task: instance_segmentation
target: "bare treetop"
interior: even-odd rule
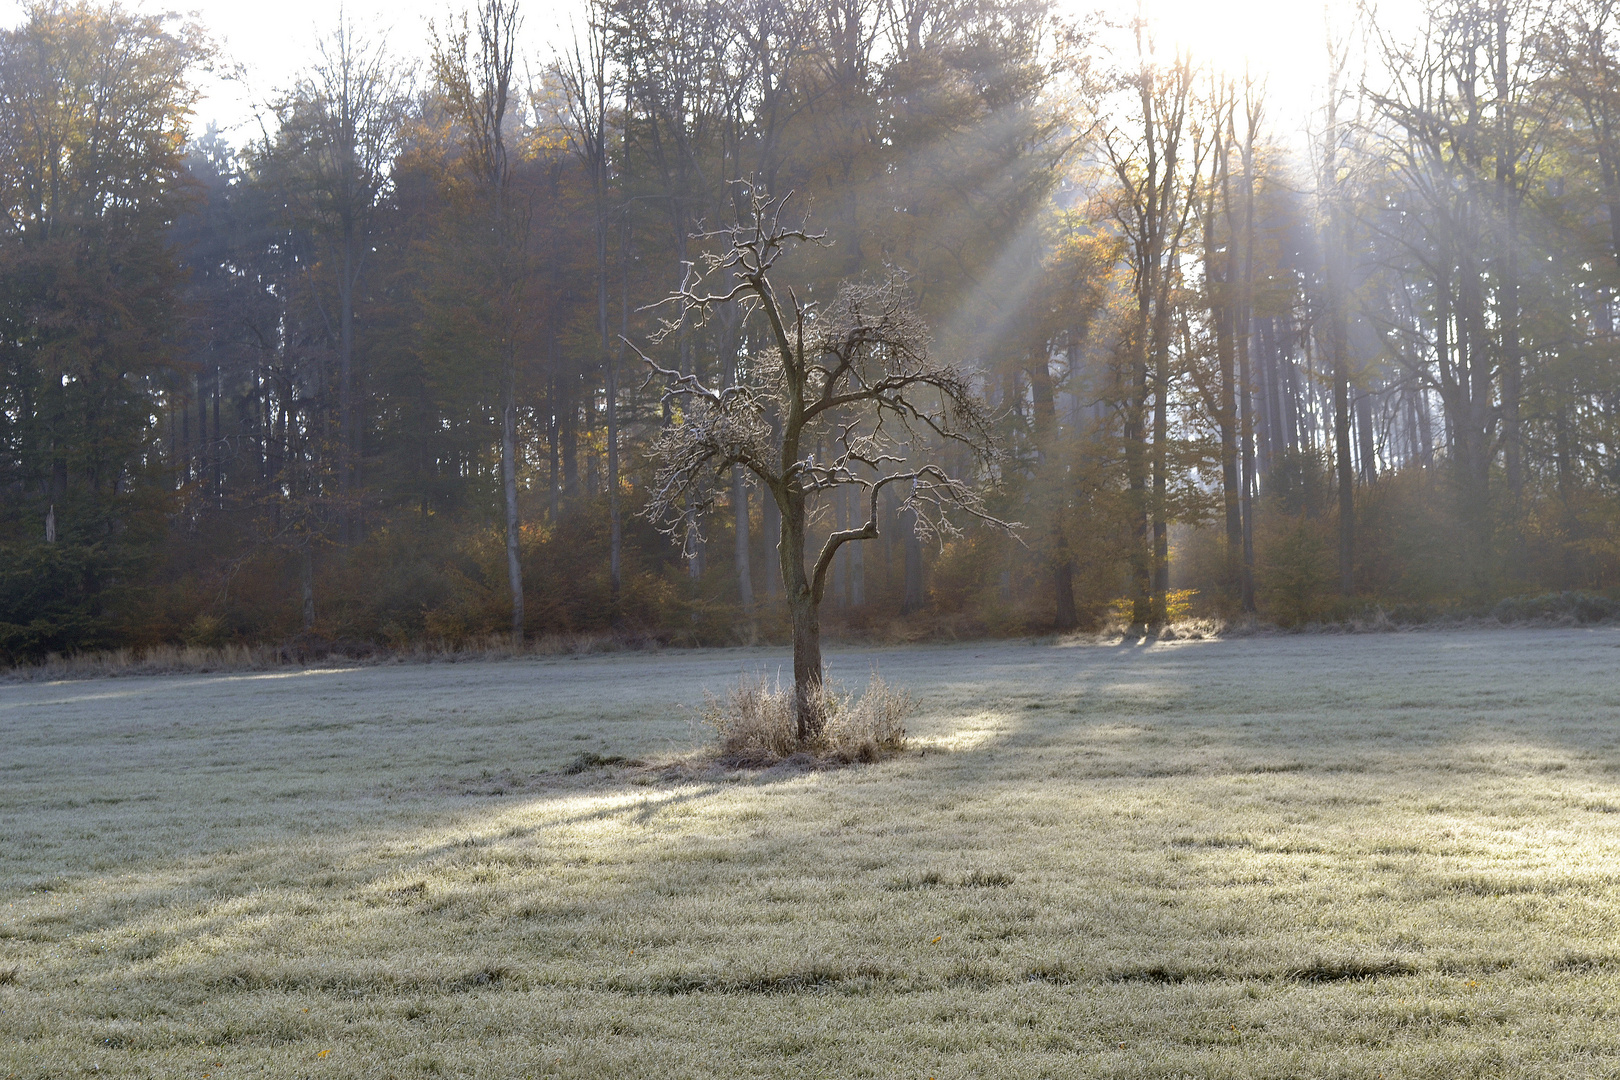
[[[898,486],[900,510],[924,537],[952,536],[960,527],[954,518],[973,517],[1004,529],[1014,527],[987,513],[979,483],[993,478],[999,452],[988,411],[962,369],[929,356],[929,335],[900,273],[843,283],[825,308],[789,292],[784,303],[771,279],[774,266],[792,244],[824,242],[802,222],[784,223],[789,200],[748,188],[740,222],[705,237],[723,241],[722,250],[706,255],[682,288],[657,305],[676,308],[655,342],[734,303],[766,326],[764,349],[740,359],[724,384],[708,384],[700,375],[665,367],[638,351],[665,388],[674,421],[655,438],[652,451],[660,466],[645,514],[691,544],[700,514],[716,500],[727,471],[740,465],[756,475],[782,511],[781,571],[795,626],[795,676],[801,691],[821,682],[818,612],[832,560],[842,545],[879,536],[879,499],[885,487]],[[804,562],[807,525],[833,488],[859,488],[867,508],[864,524],[830,532],[808,571]],[[803,707],[800,736],[814,736],[820,722]],[[951,472],[949,458],[966,461],[964,474]],[[725,289],[709,289],[714,280],[730,283]]]

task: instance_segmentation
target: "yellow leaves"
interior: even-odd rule
[[[533,161],[545,156],[567,150],[572,140],[565,133],[537,132],[522,141],[520,145],[520,157],[527,161]]]
[[[331,1049],[322,1049],[316,1056],[320,1059],[324,1059],[331,1053]]]
[[[936,945],[940,943],[942,939],[943,935],[939,935],[934,938],[930,941],[930,944]]]
[[[1173,623],[1188,618],[1191,614],[1194,601],[1200,591],[1195,589],[1169,590],[1166,595],[1166,622]],[[1110,602],[1109,608],[1116,620],[1123,624],[1129,624],[1133,611],[1133,602],[1131,598],[1121,597]]]

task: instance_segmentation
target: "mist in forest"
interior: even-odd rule
[[[721,451],[670,494],[670,450],[700,417],[680,385],[730,401],[781,362],[766,292],[737,290],[729,252],[764,204],[796,235],[768,270],[773,294],[811,330],[862,325],[848,297],[890,297],[926,370],[962,374],[899,406],[930,418],[945,385],[983,424],[982,441],[922,420],[850,449],[853,414],[832,405],[795,432],[809,551],[828,550],[820,617],[834,635],[889,640],[1253,623],[1420,622],[1467,616],[1608,618],[1620,603],[1620,389],[1613,291],[1620,282],[1620,35],[1605,0],[1444,0],[1399,23],[1346,16],[1320,34],[1318,94],[1301,126],[1298,88],[1172,40],[1129,5],[1093,12],[1040,0],[582,0],[562,35],[529,33],[521,0],[489,0],[388,37],[341,17],[323,32],[308,64],[227,135],[199,118],[199,87],[226,63],[206,24],[110,5],[34,4],[0,38],[0,662],[124,648],[277,644],[348,651],[580,636],[696,645],[786,640],[783,495]],[[950,476],[970,514],[931,513],[928,468]],[[765,403],[748,438],[780,437],[787,414]],[[863,488],[862,469],[920,479]]]

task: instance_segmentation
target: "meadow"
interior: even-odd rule
[[[19,683],[0,686],[0,1075],[8,1077],[918,1077],[1620,1077],[1620,631],[1545,629],[1296,636],[1142,644],[990,643],[831,652],[834,674],[859,684],[873,666],[920,701],[905,754],[871,766],[726,771],[693,766],[692,707],[739,676],[788,665],[778,650],[721,650]]]

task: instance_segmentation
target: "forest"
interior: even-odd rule
[[[41,0],[0,43],[0,661],[123,648],[301,641],[358,649],[599,633],[698,645],[786,640],[779,501],[735,461],[724,460],[674,508],[665,490],[671,431],[692,420],[669,378],[727,387],[768,361],[773,328],[758,302],[683,303],[761,198],[803,236],[772,269],[774,287],[814,320],[851,296],[892,296],[983,414],[986,453],[967,453],[949,433],[908,427],[894,460],[944,463],[974,484],[977,516],[932,515],[917,486],[888,485],[866,505],[841,486],[810,495],[811,541],[872,525],[828,562],[823,616],[834,635],[890,640],[1168,626],[1191,615],[1297,626],[1372,616],[1415,622],[1534,605],[1549,593],[1606,612],[1620,589],[1620,392],[1614,291],[1620,284],[1620,35],[1610,0],[1434,0],[1413,27],[1348,13],[1323,39],[1321,101],[1300,135],[1264,81],[1162,45],[1142,13],[1086,13],[1043,0],[580,0],[571,37],[535,46],[519,0],[483,0],[432,25],[422,65],[351,23],[332,26],[311,66],[263,105],[259,135],[238,145],[197,122],[198,74],[218,59],[206,26],[107,4]],[[799,444],[809,473],[837,447],[836,409],[806,426]]]

